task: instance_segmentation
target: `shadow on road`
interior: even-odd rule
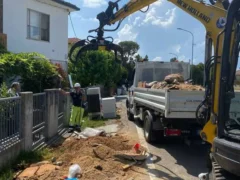
[[[201,142],[200,138],[196,141],[197,143],[194,142],[189,146],[185,144],[183,138],[169,138],[167,139],[161,139],[161,142],[157,142],[153,144],[149,145],[150,151],[153,151],[152,150],[156,153],[161,149],[163,149],[171,156],[176,160],[176,164],[180,166],[183,166],[186,170],[188,174],[193,176],[198,177],[199,174],[203,172],[208,172],[207,165],[208,148],[206,145],[199,143],[199,141]],[[177,178],[172,177],[168,177],[169,175],[161,171],[157,172],[158,170],[153,169],[151,170],[153,174],[157,174],[163,177],[164,177],[175,180],[181,180],[181,178],[172,171],[173,169],[168,168],[158,161],[153,160],[152,163],[156,166],[161,166],[161,168],[165,168],[166,169],[177,177]],[[144,127],[143,126],[143,122],[142,122],[137,119],[135,119],[134,124],[140,128]],[[160,152],[159,152],[158,156],[161,156]]]
[[[186,169],[187,173],[193,176],[197,177],[200,173],[204,172],[208,172],[207,165],[208,148],[206,145],[200,144],[195,144],[188,146],[184,144],[182,140],[178,139],[168,139],[161,143],[156,144],[152,145],[157,148],[165,149],[176,161],[176,164],[182,166]],[[160,164],[156,163],[156,165],[162,166]]]

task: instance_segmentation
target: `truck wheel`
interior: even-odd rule
[[[145,139],[148,143],[152,143],[156,140],[154,138],[153,123],[153,119],[151,113],[148,111],[147,110],[144,120],[144,135]]]
[[[133,121],[134,121],[134,113],[133,115],[130,111],[130,107],[129,102],[130,101],[126,100],[126,104],[127,112],[128,120]]]
[[[128,120],[130,121],[134,121],[134,115],[131,113],[129,109],[127,111]]]

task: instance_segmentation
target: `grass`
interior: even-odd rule
[[[85,115],[84,120],[81,125],[82,130],[83,129],[87,127],[93,128],[100,127],[105,125],[106,121],[108,121],[108,119],[98,119],[90,120],[88,116],[86,116]]]
[[[2,169],[0,172],[0,180],[10,180],[14,179],[14,173],[17,171],[22,170],[28,167],[30,164],[39,162],[45,160],[49,160],[52,156],[52,152],[47,148],[44,149],[36,151],[25,152],[21,152],[18,156],[15,161],[14,161],[10,164]]]

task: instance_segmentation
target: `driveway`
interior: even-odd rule
[[[198,180],[198,174],[203,172],[207,172],[206,163],[207,152],[207,148],[201,143],[197,144],[193,144],[189,146],[184,143],[179,139],[171,139],[164,142],[158,143],[152,145],[147,143],[144,138],[142,129],[138,122],[134,122],[128,121],[126,113],[125,100],[121,99],[117,105],[121,110],[121,120],[124,126],[121,131],[127,133],[134,138],[138,139],[141,144],[148,148],[148,150],[151,155],[151,157],[147,160],[146,165],[146,170],[150,176],[150,180]]]

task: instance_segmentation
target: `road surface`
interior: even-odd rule
[[[189,146],[183,143],[181,140],[177,139],[169,140],[165,142],[161,143],[157,143],[153,145],[147,143],[144,138],[142,129],[138,122],[134,122],[128,121],[126,113],[125,100],[120,100],[117,105],[121,110],[121,120],[125,127],[120,131],[124,131],[130,134],[134,137],[138,138],[139,142],[143,145],[148,148],[151,158],[148,159],[146,163],[146,170],[150,176],[150,180],[198,180],[198,175],[203,172],[207,172],[206,164],[206,160],[207,150],[205,146],[201,144],[194,144]]]

